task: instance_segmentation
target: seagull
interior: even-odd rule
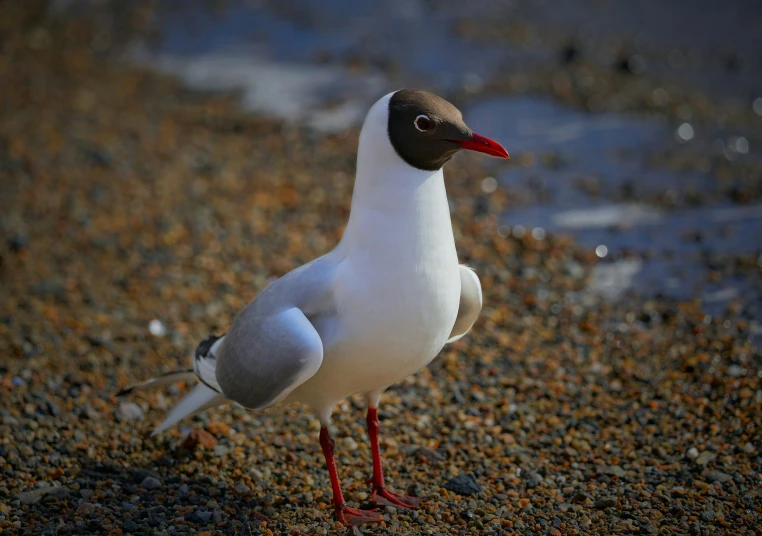
[[[442,169],[455,153],[464,149],[509,159],[507,151],[498,143],[469,130],[456,106],[426,91],[403,89],[383,96],[369,110],[360,133],[356,176],[349,220],[341,240],[332,251],[296,269],[270,284],[242,310],[225,335],[206,337],[195,350],[192,369],[167,374],[122,390],[119,394],[193,379],[199,382],[169,413],[154,435],[200,411],[232,401],[254,410],[297,401],[311,407],[321,423],[319,438],[331,482],[335,512],[339,521],[348,526],[384,521],[379,513],[349,507],[343,497],[334,456],[335,443],[328,430],[334,405],[353,394],[363,394],[368,406],[366,420],[372,454],[371,505],[416,508],[423,499],[394,492],[385,486],[379,442],[378,403],[385,389],[429,364],[445,344],[460,339],[471,329],[482,307],[481,283],[474,270],[458,263]]]

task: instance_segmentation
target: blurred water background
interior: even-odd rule
[[[460,1],[389,0],[380,2],[284,0],[182,2],[162,0],[146,32],[131,42],[126,59],[179,76],[194,90],[239,90],[243,108],[329,133],[358,126],[368,106],[381,95],[398,87],[424,87],[456,100],[473,130],[501,141],[517,164],[501,168],[481,185],[486,196],[499,187],[510,192],[511,206],[502,216],[500,232],[541,237],[548,233],[569,233],[600,258],[591,283],[591,293],[617,300],[631,292],[647,296],[702,300],[707,312],[719,312],[740,300],[746,315],[760,318],[762,298],[759,269],[762,264],[762,190],[760,132],[762,121],[762,4],[751,0],[683,2],[679,0],[631,2],[584,0],[560,3],[540,0]],[[101,14],[105,30],[120,23],[112,7]],[[58,1],[58,9],[94,9],[75,2]]]

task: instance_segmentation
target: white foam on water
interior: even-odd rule
[[[634,203],[628,203],[581,209],[571,210],[552,215],[553,222],[560,227],[568,229],[592,229],[614,227],[631,227],[639,225],[649,225],[659,223],[663,218],[663,214],[658,210],[648,206]]]
[[[380,96],[387,84],[385,77],[378,73],[355,74],[342,67],[277,62],[266,59],[253,50],[237,48],[232,50],[217,51],[196,56],[153,55],[138,51],[134,55],[137,61],[163,72],[177,76],[190,88],[205,91],[240,91],[242,108],[267,116],[279,118],[291,123],[306,124],[321,132],[336,132],[360,124],[369,105]]]
[[[739,289],[731,287],[727,287],[722,289],[704,294],[703,301],[708,302],[718,302],[727,301],[735,299],[739,297]]]

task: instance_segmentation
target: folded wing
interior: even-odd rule
[[[225,337],[219,349],[216,364],[216,379],[225,396],[250,409],[265,408],[278,403],[300,385],[315,374],[322,363],[323,347],[320,336],[301,309],[292,307],[275,312],[261,312],[252,304],[243,311]]]
[[[470,268],[464,265],[460,265],[461,293],[459,308],[455,324],[447,342],[453,342],[463,337],[471,328],[477,319],[482,307],[482,293],[479,279],[475,272]]]

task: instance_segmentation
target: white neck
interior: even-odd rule
[[[358,151],[357,170],[349,221],[341,243],[342,247],[362,247],[371,243],[382,246],[386,238],[400,246],[400,237],[407,236],[414,240],[422,235],[434,240],[432,233],[439,238],[448,237],[452,241],[452,233],[442,170],[428,171],[414,168],[399,157],[388,139],[388,118],[389,94],[378,101],[370,110],[361,131]]]

